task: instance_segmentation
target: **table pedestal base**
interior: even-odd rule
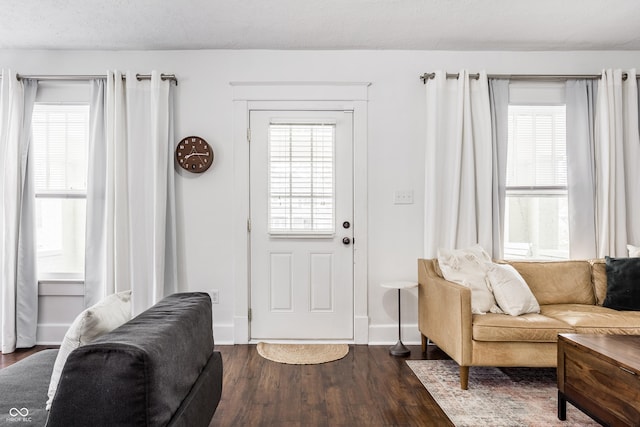
[[[389,348],[389,353],[394,356],[406,356],[410,355],[411,351],[402,343],[401,338],[401,289],[405,289],[412,288],[418,286],[418,283],[412,282],[396,282],[392,283],[386,283],[381,286],[393,289],[397,289],[398,293],[398,339],[397,343],[393,346]]]
[[[408,356],[411,352],[402,342],[401,340],[397,340],[399,341],[393,346],[389,348],[389,353],[394,356]]]

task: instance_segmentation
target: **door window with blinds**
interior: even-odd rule
[[[508,259],[521,258],[552,259],[569,259],[569,234],[568,211],[565,105],[510,105],[508,113],[508,149],[505,212],[505,228],[504,257]]]
[[[87,145],[89,129],[89,106],[85,104],[80,105],[58,104],[35,104],[32,118],[32,143],[31,147],[34,163],[34,174],[36,205],[36,236],[38,271],[39,280],[60,277],[81,279],[84,274],[85,230],[87,174]]]
[[[333,235],[335,231],[335,158],[335,124],[324,121],[298,123],[286,120],[282,121],[272,120],[269,127],[268,171],[269,182],[268,189],[268,223],[269,233],[273,236],[287,236],[320,237]]]

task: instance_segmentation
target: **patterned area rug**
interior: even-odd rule
[[[334,361],[344,357],[349,353],[349,348],[347,344],[273,344],[261,342],[257,344],[257,351],[263,357],[271,361],[288,364],[319,364]]]
[[[469,390],[460,390],[459,379],[459,366],[452,360],[408,360],[407,363],[431,395],[455,425],[459,427],[466,426],[504,426],[508,427],[523,426],[596,426],[600,425],[567,402],[567,420],[563,422],[557,418],[557,389],[555,368],[506,368],[470,367]]]

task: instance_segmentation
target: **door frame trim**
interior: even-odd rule
[[[368,344],[369,332],[369,323],[367,299],[368,293],[368,269],[367,132],[368,88],[371,83],[363,82],[230,82],[233,92],[233,122],[234,162],[233,203],[233,242],[235,297],[234,310],[234,344],[249,344],[250,272],[250,237],[248,232],[249,204],[249,145],[248,141],[249,115],[251,110],[345,110],[353,111],[353,155],[354,227],[354,344]]]

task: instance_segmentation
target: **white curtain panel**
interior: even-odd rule
[[[481,71],[479,79],[469,78],[467,70],[461,70],[458,79],[446,79],[446,72],[436,71],[434,79],[428,79],[426,85],[426,128],[425,201],[424,257],[436,258],[438,248],[463,248],[478,243],[489,253],[493,253],[492,236],[492,190],[493,168],[492,138],[488,83],[486,73]]]
[[[592,80],[584,80],[568,80],[565,85],[566,103],[567,175],[569,222],[571,242],[570,247],[570,259],[589,259],[597,257],[596,237],[595,184],[595,114],[597,94],[597,84]]]
[[[109,72],[105,85],[97,81],[93,83],[91,137],[87,202],[87,213],[86,304],[90,305],[109,293],[132,289],[133,315],[138,314],[165,296],[177,291],[174,177],[172,150],[173,144],[173,95],[170,81],[161,79],[158,72],[152,71],[150,81],[138,81],[134,73],[128,73],[124,84],[120,72]]]
[[[85,307],[92,306],[109,293],[113,293],[115,289],[115,283],[113,279],[113,266],[108,267],[107,246],[114,247],[107,244],[107,202],[106,193],[107,169],[106,118],[106,90],[107,82],[103,79],[91,80],[90,117],[90,133],[88,147],[88,160],[86,218],[85,245]]]
[[[627,257],[627,244],[640,241],[640,215],[638,215],[640,204],[640,140],[638,132],[638,99],[636,73],[634,69],[627,72],[627,79],[623,81],[621,70],[603,70],[598,89],[595,141],[597,250],[598,257],[608,256]]]
[[[35,246],[35,203],[32,172],[32,158],[29,154],[31,119],[37,88],[37,81],[18,81],[15,74],[9,70],[2,70],[0,101],[0,223],[1,227],[0,264],[0,288],[1,294],[0,315],[1,353],[12,353],[16,348],[31,347],[36,343],[38,288],[36,273]]]
[[[508,121],[509,89],[510,79],[489,79],[489,92],[491,116],[493,164],[492,215],[493,220],[492,229],[493,243],[492,258],[502,259],[504,255],[504,221],[506,186],[507,154],[508,142]]]

